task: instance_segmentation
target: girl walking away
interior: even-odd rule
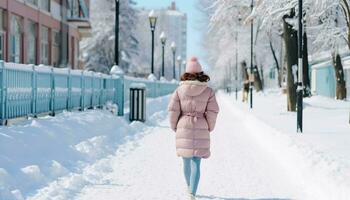
[[[206,84],[210,79],[208,75],[204,74],[201,66],[197,58],[193,57],[187,64],[186,68],[186,72],[182,75],[180,85],[172,96],[168,108],[170,116],[170,123],[171,127],[176,133],[176,147],[177,155],[183,158],[183,169],[186,183],[191,200],[194,200],[196,193],[200,177],[200,167],[201,159],[209,158],[210,154],[210,132],[214,129],[219,108],[215,96],[215,92]]]

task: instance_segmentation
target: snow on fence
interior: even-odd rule
[[[128,100],[129,94],[129,88],[132,83],[142,83],[146,84],[148,97],[156,97],[168,94],[175,90],[177,84],[165,82],[152,81],[122,76],[124,75],[109,75],[87,71],[77,70],[72,70],[64,68],[54,68],[46,66],[39,66],[11,63],[6,63],[0,60],[0,123],[3,124],[6,120],[26,116],[35,116],[42,113],[47,113],[54,114],[59,111],[78,109],[83,110],[87,108],[99,107],[108,102],[112,102],[118,105],[118,115],[124,115],[124,102]]]
[[[9,119],[32,115],[33,116],[42,113],[49,113],[54,114],[63,110],[82,109],[104,105],[108,100],[119,104],[116,97],[118,93],[115,89],[115,84],[120,84],[119,78],[107,75],[79,70],[62,69],[45,66],[41,66],[7,63],[0,61],[0,101],[1,105],[0,110],[0,121],[3,122]]]

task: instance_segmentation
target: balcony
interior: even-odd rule
[[[69,2],[67,14],[67,21],[74,26],[78,28],[79,32],[82,37],[90,37],[91,35],[91,28],[90,19],[89,8],[85,0],[70,0]]]

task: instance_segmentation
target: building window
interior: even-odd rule
[[[48,28],[42,26],[41,31],[41,63],[42,64],[48,65],[49,63],[49,32]]]
[[[28,52],[27,50],[28,56],[28,63],[33,64],[37,63],[36,62],[36,54],[37,56],[36,49],[37,51],[36,44],[37,40],[36,29],[36,24],[34,23],[29,23],[28,30]]]
[[[52,58],[53,66],[55,67],[59,67],[60,63],[60,57],[61,49],[61,45],[59,44],[61,44],[60,40],[61,42],[60,34],[59,32],[53,31],[53,35],[52,39],[53,37],[52,50]]]
[[[20,63],[21,44],[21,25],[20,18],[15,16],[12,16],[11,21],[11,25],[10,44],[10,62],[19,63]]]
[[[79,5],[78,0],[71,0],[70,3],[70,14],[72,18],[78,18],[79,16]]]
[[[51,0],[40,0],[40,9],[44,10],[48,12],[50,12],[50,7],[51,5],[50,4]]]
[[[38,0],[26,0],[26,2],[28,2],[32,4],[33,5],[37,6],[38,4]]]

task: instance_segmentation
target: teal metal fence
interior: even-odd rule
[[[0,123],[3,124],[6,120],[26,116],[35,116],[42,113],[48,113],[53,115],[59,111],[76,109],[83,110],[89,108],[99,107],[109,102],[114,103],[118,105],[118,115],[124,115],[124,102],[128,101],[129,93],[129,88],[132,83],[144,83],[147,87],[147,97],[156,97],[166,95],[174,91],[178,87],[176,83],[152,81],[129,77],[125,77],[121,74],[117,75],[109,75],[87,71],[56,68],[45,66],[39,66],[9,63],[6,63],[0,60]]]
[[[153,98],[166,95],[172,93],[176,88],[178,84],[177,83],[161,81],[153,81],[145,79],[132,77],[127,77],[127,75],[124,79],[124,86],[125,90],[124,101],[128,103],[129,99],[130,85],[134,83],[142,83],[147,86],[146,87],[146,96],[152,98]]]

